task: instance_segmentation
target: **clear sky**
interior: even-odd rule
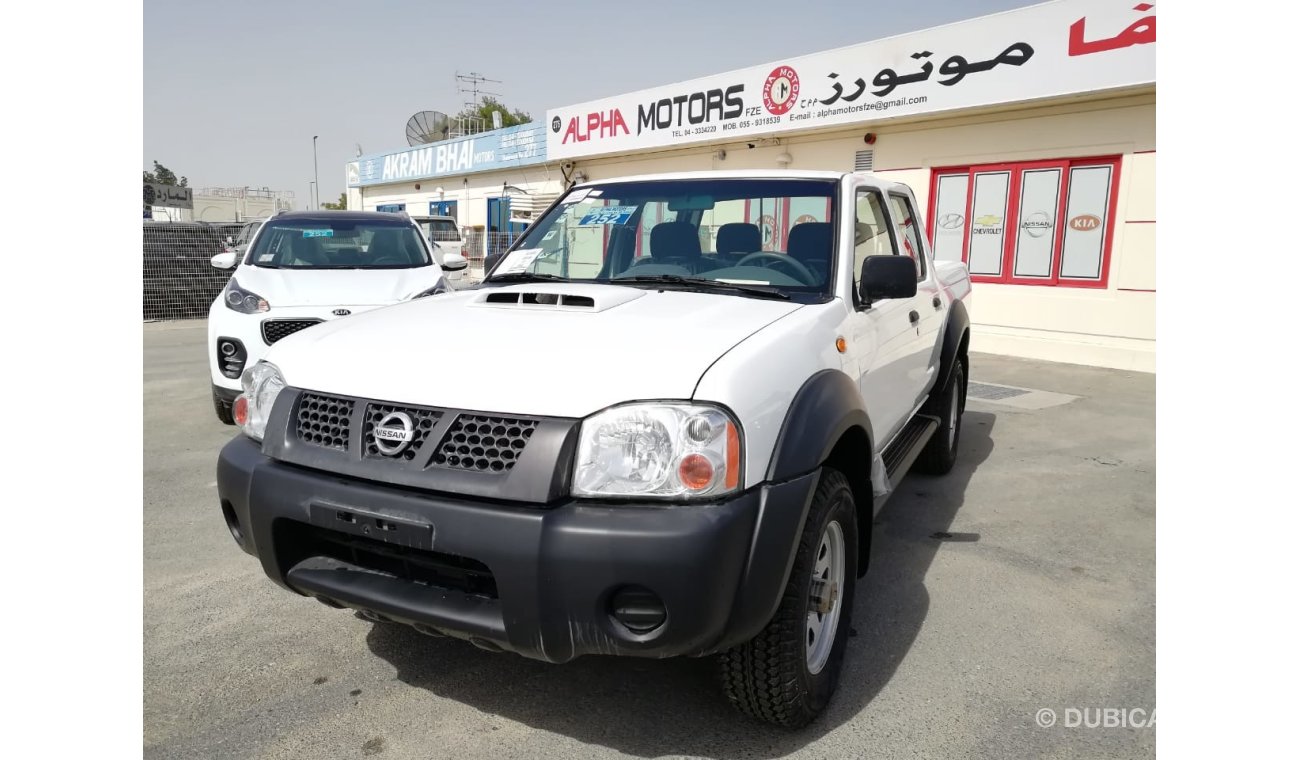
[[[405,146],[404,125],[415,111],[457,112],[469,96],[459,93],[455,72],[477,72],[502,82],[483,86],[541,121],[546,109],[802,55],[1029,5],[1037,0],[935,0],[832,2],[793,0],[605,2],[552,2],[504,0],[437,1],[225,0],[219,3],[144,0],[144,169],[156,159],[197,187],[251,186],[294,191],[299,208],[305,207],[313,174],[312,135],[317,135],[322,202],[336,198],[345,189],[344,168],[360,144],[367,154]]]

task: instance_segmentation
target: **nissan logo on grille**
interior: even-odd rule
[[[411,417],[403,412],[392,412],[381,419],[379,423],[374,429],[373,434],[375,447],[382,454],[386,456],[394,456],[405,450],[415,437],[415,426]]]

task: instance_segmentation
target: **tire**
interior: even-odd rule
[[[234,425],[235,423],[233,416],[232,403],[224,400],[214,388],[212,391],[212,398],[214,409],[219,420],[226,425]]]
[[[849,632],[857,571],[858,546],[857,513],[849,483],[841,472],[823,467],[786,588],[771,622],[753,639],[718,656],[722,687],[731,703],[741,711],[757,719],[791,729],[807,725],[824,710],[837,685]],[[813,645],[809,643],[816,613],[812,611],[815,569],[820,577],[839,576],[841,581],[832,597],[834,606],[820,617],[823,626]],[[835,572],[833,533],[838,530],[839,573]]]
[[[960,437],[961,421],[966,401],[966,383],[964,362],[959,360],[954,366],[948,385],[940,396],[936,397],[933,407],[927,410],[940,418],[940,426],[916,460],[915,469],[920,472],[933,475],[947,474],[955,464]]]

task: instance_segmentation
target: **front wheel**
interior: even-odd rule
[[[749,716],[788,728],[800,728],[815,719],[826,706],[837,685],[850,625],[858,552],[857,514],[851,489],[843,473],[823,467],[784,595],[772,620],[755,638],[718,656],[723,687],[731,703]]]

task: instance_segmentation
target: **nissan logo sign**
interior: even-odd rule
[[[380,453],[386,456],[395,456],[405,450],[415,438],[415,425],[411,417],[403,412],[392,412],[382,418],[373,430],[373,441],[376,448]]]

